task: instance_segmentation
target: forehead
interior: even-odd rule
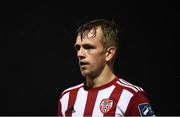
[[[100,27],[99,27],[95,29],[91,29],[91,30],[87,32],[85,30],[85,33],[83,33],[82,37],[79,32],[78,36],[77,34],[76,40],[76,44],[87,43],[100,43],[100,41],[103,35],[102,31]]]

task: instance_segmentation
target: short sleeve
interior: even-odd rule
[[[143,91],[138,91],[140,92],[136,92],[133,96],[130,101],[126,112],[125,115],[130,116],[154,116],[154,113],[150,104],[150,101],[149,100]]]

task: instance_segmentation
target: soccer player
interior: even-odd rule
[[[150,102],[146,95],[144,90],[140,87],[134,85],[126,81],[122,78],[114,73],[113,69],[114,65],[114,61],[118,50],[118,43],[120,28],[113,20],[111,21],[103,19],[97,19],[84,24],[77,29],[76,41],[74,46],[77,52],[77,56],[79,61],[80,70],[82,75],[85,79],[83,83],[76,86],[71,87],[63,91],[58,101],[58,116],[153,116],[154,114],[152,109],[150,105]]]

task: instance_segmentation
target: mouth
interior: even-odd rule
[[[88,65],[88,62],[79,62],[80,67],[81,66]]]

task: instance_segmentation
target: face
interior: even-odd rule
[[[77,36],[75,46],[77,52],[77,56],[79,61],[80,71],[81,69],[81,74],[86,77],[95,77],[100,74],[103,69],[105,66],[106,62],[105,49],[104,49],[102,44],[100,40],[102,36],[102,32],[100,28],[97,28],[96,31],[96,35],[93,36],[93,30],[92,30],[85,36],[81,39],[80,35]]]

